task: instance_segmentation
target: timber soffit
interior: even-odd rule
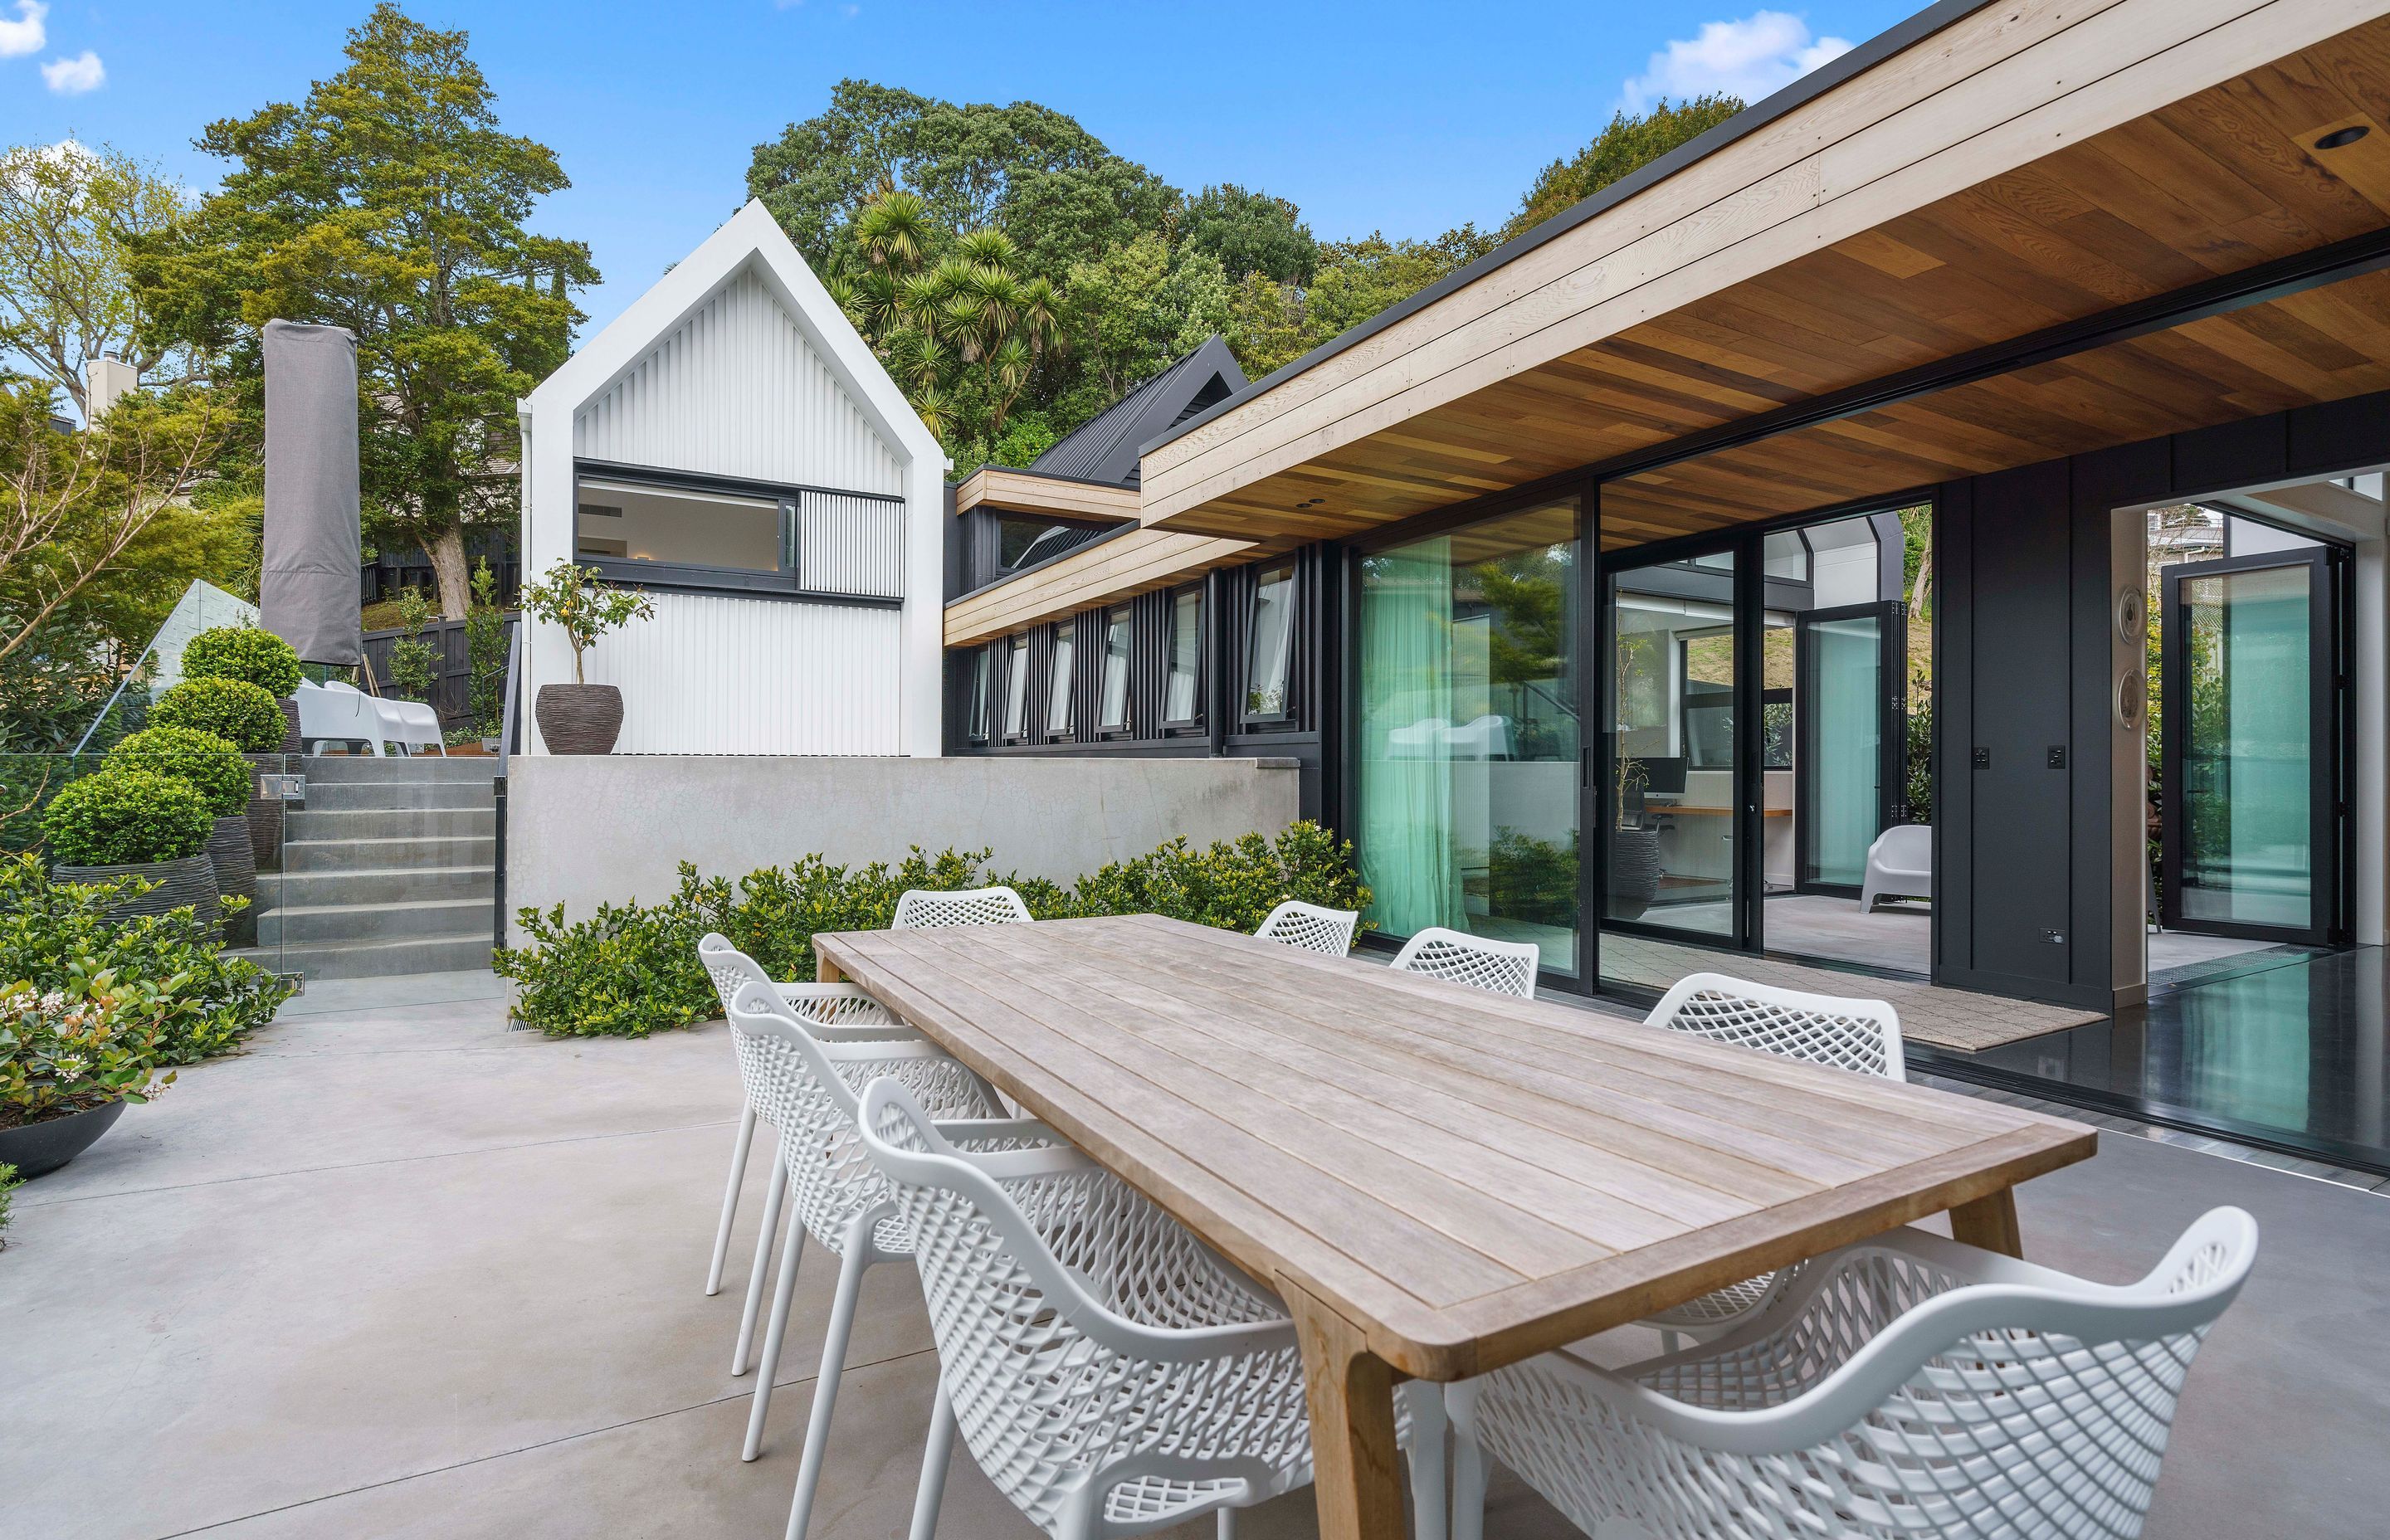
[[[1994,0],[1939,0],[1931,6],[1496,249],[1491,252],[1315,349],[1141,445],[1139,454],[1149,454],[1379,333],[1607,211],[1662,180],[1780,119],[1830,90],[1936,32],[1992,4]]]

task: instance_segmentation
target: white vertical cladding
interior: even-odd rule
[[[590,682],[617,685],[623,696],[624,720],[617,752],[890,755],[900,752],[900,611],[892,609],[650,591],[655,615],[601,641],[587,659]]]
[[[582,458],[742,478],[787,485],[816,486],[900,495],[906,492],[902,460],[877,432],[752,265],[743,269],[655,345],[634,367],[575,413],[574,448]]]
[[[903,598],[906,505],[901,502],[806,491],[799,496],[798,531],[799,587],[811,592],[858,595],[890,598]]]

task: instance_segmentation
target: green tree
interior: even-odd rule
[[[1596,137],[1574,157],[1552,162],[1538,173],[1500,237],[1506,240],[1523,233],[1722,122],[1744,109],[1741,99],[1722,94],[1706,94],[1678,105],[1663,98],[1642,116],[1631,118],[1620,110]]]
[[[1213,255],[1219,261],[1229,282],[1238,284],[1254,273],[1279,284],[1309,285],[1316,272],[1319,247],[1295,204],[1288,200],[1229,184],[1207,186],[1188,201],[1181,222],[1183,245]]]
[[[1159,235],[1148,234],[1073,268],[1064,289],[1067,323],[1086,376],[1078,409],[1065,414],[1083,420],[1227,325],[1231,311],[1228,287],[1217,257],[1189,246],[1174,257]]]
[[[1315,278],[1308,288],[1269,283],[1252,274],[1237,289],[1227,333],[1231,347],[1248,376],[1264,376],[1483,256],[1494,248],[1494,238],[1466,225],[1431,240],[1390,239],[1380,231],[1356,241],[1329,243],[1320,248]]]
[[[379,545],[421,545],[430,556],[444,615],[460,619],[469,605],[463,528],[513,518],[520,450],[514,402],[567,356],[579,313],[571,295],[598,278],[585,244],[535,235],[524,228],[534,200],[570,185],[547,147],[500,131],[490,85],[469,54],[467,33],[428,29],[385,0],[348,38],[345,69],[311,88],[305,100],[210,124],[198,145],[232,163],[220,187],[166,235],[139,244],[135,268],[158,336],[226,349],[254,412],[263,397],[257,327],[274,317],[342,325],[358,338],[361,470],[368,538]]]
[[[71,139],[45,147],[19,147],[0,153],[0,353],[12,353],[67,395],[78,415],[87,414],[85,364],[105,354],[116,356],[145,376],[167,361],[168,349],[148,334],[147,317],[128,268],[135,242],[168,226],[185,209],[180,186],[113,148],[89,148]]]

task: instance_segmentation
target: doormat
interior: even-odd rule
[[[1780,960],[1605,932],[1600,939],[1601,977],[1664,992],[1687,974],[1708,971],[1773,986],[1848,998],[1880,998],[1898,1011],[1903,1038],[1960,1052],[1978,1052],[2106,1019],[2104,1012],[2001,997],[1936,985],[1803,966]]]

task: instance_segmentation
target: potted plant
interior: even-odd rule
[[[234,895],[245,902],[228,918],[227,936],[238,946],[253,942],[255,919],[246,907],[255,900],[257,886],[249,811],[254,781],[251,767],[233,742],[207,731],[169,725],[154,726],[128,736],[108,753],[108,763],[171,776],[189,783],[207,802],[212,820],[205,849],[213,871],[213,891],[220,895]]]
[[[616,687],[585,683],[584,657],[599,636],[652,613],[652,603],[643,592],[602,585],[600,569],[560,562],[520,592],[521,611],[562,627],[573,649],[575,682],[542,686],[535,699],[533,712],[549,752],[603,754],[611,751],[623,721],[623,702]]]
[[[62,789],[44,813],[44,830],[57,880],[70,882],[107,881],[130,876],[150,885],[121,902],[116,912],[125,915],[158,914],[186,905],[212,923],[220,918],[216,879],[204,848],[213,821],[208,803],[195,788],[180,778],[125,764],[111,764]]]
[[[19,1178],[33,1178],[62,1166],[97,1139],[122,1113],[124,1104],[145,1102],[175,1077],[155,1074],[155,1028],[147,1011],[122,1002],[112,989],[112,975],[103,972],[74,990],[38,991],[24,982],[0,987],[0,1165],[14,1166]]]
[[[233,679],[258,686],[275,698],[286,722],[285,736],[277,749],[286,754],[304,751],[299,730],[295,689],[302,677],[301,661],[291,645],[274,633],[253,626],[223,626],[198,633],[185,645],[179,667],[183,679],[206,678]]]
[[[207,676],[186,679],[162,693],[150,708],[147,725],[185,727],[208,732],[230,741],[247,756],[255,772],[278,772],[285,768],[281,748],[288,726],[279,705],[266,687],[245,680]],[[259,869],[279,869],[283,804],[278,801],[257,797],[253,789],[248,808],[254,866]]]
[[[1629,919],[1639,918],[1657,896],[1662,869],[1657,829],[1643,826],[1642,793],[1650,776],[1641,761],[1621,753],[1615,763],[1616,792],[1608,858],[1608,918]]]

